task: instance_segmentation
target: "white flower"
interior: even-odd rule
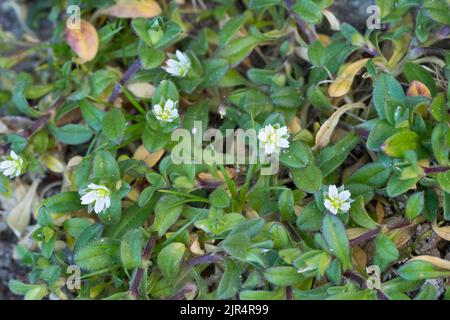
[[[5,157],[4,156],[4,160],[0,162],[0,170],[2,174],[11,178],[18,176],[22,173],[23,173],[24,165],[24,160],[19,156],[12,150],[11,149],[10,155]]]
[[[282,148],[289,148],[289,141],[287,140],[289,137],[288,130],[286,126],[280,128],[278,123],[275,126],[267,125],[258,132],[258,138],[265,150],[265,154],[268,155],[272,154],[273,151]]]
[[[324,201],[324,206],[332,213],[336,215],[339,212],[345,212],[349,211],[351,202],[354,201],[350,199],[351,193],[347,190],[339,191],[335,185],[330,185],[328,191],[324,193],[325,200]]]
[[[111,194],[110,190],[106,187],[101,185],[93,184],[95,183],[90,183],[87,190],[83,190],[80,194],[82,194],[81,200],[81,204],[88,205],[88,210],[90,213],[93,209],[97,214],[102,212],[109,208],[111,204]]]
[[[174,76],[185,77],[188,73],[188,72],[191,67],[191,62],[188,56],[180,51],[178,49],[176,52],[176,56],[178,60],[174,59],[168,59],[166,62],[167,67],[162,67],[165,71]]]
[[[171,122],[178,118],[177,102],[175,102],[170,99],[166,101],[162,100],[161,102],[153,107],[153,112],[158,121],[165,122]]]

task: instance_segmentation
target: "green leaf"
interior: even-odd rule
[[[234,17],[226,22],[221,29],[219,33],[219,39],[218,37],[219,45],[222,48],[226,47],[226,46],[237,33],[239,30],[244,24],[246,20],[246,16],[244,15],[240,15]]]
[[[227,46],[219,51],[220,57],[227,60],[231,67],[234,67],[238,65],[252,52],[255,47],[261,43],[261,39],[253,36],[244,37],[232,40]]]
[[[172,195],[165,195],[158,201],[155,207],[155,220],[152,227],[154,231],[157,231],[159,236],[163,236],[166,232],[178,219],[183,209],[183,204],[179,203],[183,198]]]
[[[168,245],[162,249],[158,255],[157,260],[157,264],[161,272],[164,276],[168,278],[172,278],[176,276],[180,269],[182,260],[186,249],[184,244],[179,242],[173,242]]]
[[[124,134],[126,125],[126,121],[122,111],[116,108],[113,108],[104,115],[102,127],[104,135],[108,137],[110,140],[116,144],[120,144]]]
[[[123,237],[120,246],[120,255],[123,266],[126,269],[130,269],[142,266],[141,254],[142,244],[142,232],[138,229],[134,229],[136,230],[131,230],[126,233]]]
[[[300,213],[297,217],[296,224],[299,229],[303,231],[316,231],[320,230],[322,224],[323,218],[323,213],[317,206],[313,200],[312,202],[303,207]]]
[[[423,5],[425,9],[428,16],[432,19],[438,22],[443,24],[448,25],[450,24],[450,14],[449,5],[447,1],[445,0],[428,0],[423,3]]]
[[[80,110],[82,114],[83,118],[90,127],[94,130],[98,132],[102,129],[102,125],[104,114],[105,113],[87,100],[83,100],[81,101],[80,102]]]
[[[313,42],[308,46],[308,57],[311,63],[312,64],[316,67],[322,67],[325,63],[327,58],[326,53],[326,49],[322,44],[320,41],[317,40]]]
[[[319,190],[323,183],[323,176],[321,170],[315,165],[311,164],[304,168],[296,169],[291,169],[291,173],[293,181],[297,188],[309,193],[313,193]]]
[[[300,93],[299,89],[292,87],[283,87],[285,88],[280,88],[274,91],[270,96],[271,101],[275,106],[287,108],[297,108],[301,106],[303,101],[303,98]]]
[[[111,239],[102,239],[90,243],[77,251],[74,256],[74,260],[77,265],[84,269],[90,271],[94,271],[106,268],[111,267],[116,263],[119,255],[119,243]]]
[[[343,271],[345,271],[351,268],[352,264],[350,252],[350,247],[345,228],[341,220],[337,216],[329,214],[326,214],[323,220],[321,233],[326,242],[327,245],[333,255],[338,259],[341,264]]]
[[[407,219],[412,220],[418,216],[423,212],[425,199],[424,198],[424,192],[416,192],[408,198],[406,205],[405,213]]]
[[[414,132],[407,129],[404,129],[388,138],[384,143],[381,148],[388,156],[393,157],[403,157],[406,151],[412,150],[416,150],[419,138],[419,136]]]
[[[296,4],[293,7],[293,11],[297,14],[303,19],[307,22],[313,24],[319,24],[322,20],[322,16],[321,9],[316,3],[311,0],[297,0]]]
[[[280,162],[284,165],[290,168],[303,168],[307,166],[313,159],[313,155],[309,146],[303,142],[298,140],[297,141],[293,141],[288,149],[282,151],[280,155]]]
[[[217,208],[227,208],[230,204],[230,198],[227,191],[223,188],[217,188],[210,194],[209,199],[211,205]]]
[[[415,296],[414,300],[435,300],[438,298],[438,294],[437,290],[434,286],[434,285],[430,283],[425,283],[421,291]]]
[[[402,101],[405,97],[404,92],[401,86],[397,80],[391,75],[386,73],[382,73],[376,78],[373,94],[373,101],[378,114],[382,118],[386,118],[386,113],[385,111],[387,107],[387,99],[389,98],[396,99]]]
[[[278,200],[278,206],[282,220],[284,220],[290,222],[295,218],[294,207],[294,197],[293,193],[291,189],[286,189],[282,191]]]
[[[204,74],[205,74],[202,87],[212,87],[217,86],[219,82],[223,79],[229,68],[229,65],[226,59],[209,59],[204,61],[203,67],[204,69]]]
[[[103,179],[109,179],[115,181],[120,180],[120,170],[115,159],[110,152],[104,150],[100,150],[96,152],[94,159],[94,165],[93,172],[94,178]]]
[[[360,226],[369,229],[373,229],[378,227],[378,224],[374,221],[372,219],[368,214],[366,211],[363,196],[359,195],[357,198],[351,205],[350,212],[350,216],[353,221]]]
[[[50,197],[41,203],[42,206],[45,206],[50,213],[67,213],[80,210],[84,208],[84,205],[81,205],[79,192],[63,192]]]
[[[386,183],[390,175],[391,171],[387,164],[383,162],[379,161],[377,162],[369,163],[360,168],[351,175],[345,182],[345,184],[365,184],[374,187],[378,188],[383,187]]]
[[[165,56],[163,51],[154,48],[148,47],[142,47],[139,51],[139,57],[142,64],[143,68],[147,70],[152,69],[158,68],[164,62]]]
[[[322,172],[324,177],[328,176],[331,173],[339,167],[347,158],[350,152],[357,144],[359,140],[355,133],[349,133],[337,143],[335,145],[327,147],[321,150],[319,154],[316,159],[316,163],[317,163]]]
[[[264,275],[267,280],[271,283],[275,285],[282,286],[287,286],[296,285],[300,283],[304,279],[302,275],[298,273],[296,268],[289,266],[280,266],[276,267],[272,267],[264,271]]]
[[[398,275],[402,278],[406,280],[414,281],[418,280],[431,279],[450,276],[450,271],[440,269],[436,267],[432,264],[428,262],[422,261],[412,261],[405,264],[398,269]]]
[[[240,288],[241,286],[241,271],[237,264],[232,260],[227,258],[225,261],[225,270],[223,275],[219,283],[217,291],[217,295],[219,299],[226,299],[234,297]]]
[[[442,172],[438,173],[437,178],[439,185],[445,192],[450,193],[450,170],[445,171],[447,172]]]
[[[420,179],[420,177],[417,177],[409,179],[401,179],[400,176],[394,175],[392,175],[387,184],[387,193],[389,197],[395,197],[400,195],[404,193],[413,187]]]
[[[75,145],[82,144],[88,141],[92,138],[93,134],[92,130],[82,125],[76,124],[70,124],[60,127],[56,127],[53,125],[49,124],[49,128],[52,135],[58,140],[63,143],[70,145]]]
[[[376,238],[375,241],[376,246],[374,258],[373,262],[380,267],[381,271],[384,271],[392,262],[396,261],[399,257],[399,253],[395,245],[389,238],[389,237],[382,233],[379,233]]]

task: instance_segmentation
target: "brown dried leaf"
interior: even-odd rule
[[[94,59],[97,53],[99,44],[99,40],[97,32],[95,28],[92,24],[84,20],[80,20],[80,28],[66,28],[65,33],[65,37],[67,42],[78,56],[80,59],[79,63],[84,63],[93,59]]]
[[[365,58],[352,63],[343,68],[340,74],[330,86],[328,92],[331,97],[340,97],[345,95],[350,89],[353,82],[354,78],[359,71],[364,67],[366,63],[369,59]]]
[[[359,108],[365,108],[365,105],[361,103],[356,103],[352,104],[347,104],[341,107],[334,112],[321,126],[316,136],[314,149],[319,149],[327,146],[330,141],[332,134],[342,115],[346,112],[352,109]]]
[[[435,220],[432,224],[433,231],[440,237],[445,240],[450,241],[450,226],[438,227],[436,223],[436,221]]]
[[[146,99],[150,99],[153,95],[155,91],[155,87],[152,85],[148,83],[144,82],[138,82],[136,83],[132,83],[127,85],[127,89],[131,92],[132,92],[135,97]]]
[[[346,230],[347,235],[349,240],[352,240],[359,237],[360,236],[366,233],[371,230],[364,228],[360,228],[356,227],[358,228],[350,228]]]
[[[101,10],[100,13],[120,18],[151,18],[160,15],[162,11],[161,8],[157,2],[152,0],[118,0],[116,4],[108,8]]]
[[[143,145],[142,145],[138,147],[133,156],[134,159],[144,161],[151,168],[159,161],[165,152],[165,150],[161,149],[153,153],[149,153]]]
[[[426,85],[421,82],[417,80],[413,80],[415,81],[412,81],[407,91],[407,96],[423,96],[431,98],[431,94],[429,89]]]
[[[353,246],[352,249],[351,254],[352,252],[352,260],[353,264],[359,268],[361,270],[365,270],[365,269],[367,265],[367,255],[363,249],[362,248],[358,246]]]
[[[33,201],[36,195],[37,188],[39,184],[39,180],[35,180],[30,187],[27,192],[24,198],[22,198],[15,208],[10,211],[6,219],[9,227],[14,231],[16,235],[20,238],[23,233],[29,225],[31,216],[32,210]]]

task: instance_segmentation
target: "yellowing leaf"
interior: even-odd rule
[[[41,163],[51,171],[57,173],[63,173],[65,169],[65,165],[61,160],[54,156],[50,154],[44,154],[41,158]]]
[[[417,80],[413,80],[415,81],[412,81],[407,91],[407,96],[423,96],[431,98],[431,94],[429,89],[426,85],[421,82]]]
[[[80,22],[80,28],[66,28],[65,33],[65,37],[67,42],[78,56],[80,59],[79,63],[84,63],[93,59],[94,59],[97,53],[99,44],[99,40],[97,32],[95,28],[88,21],[82,20]]]
[[[436,221],[435,221],[432,223],[432,227],[435,233],[440,237],[445,240],[450,241],[450,226],[439,227],[436,225]]]
[[[143,145],[142,145],[138,147],[133,156],[134,159],[144,161],[150,168],[154,166],[161,158],[166,150],[162,149],[161,149],[153,153],[149,153]]]
[[[138,82],[136,83],[128,84],[127,87],[128,90],[133,93],[133,95],[139,98],[141,98],[148,99],[152,97],[155,91],[155,87],[152,85],[148,83],[144,82]]]
[[[371,230],[365,228],[361,228],[355,227],[357,228],[350,228],[346,230],[347,235],[349,240],[352,240],[357,238],[362,235],[366,233]]]
[[[350,89],[354,79],[356,75],[366,63],[370,59],[362,59],[352,63],[343,68],[340,74],[330,86],[328,92],[331,97],[340,97],[346,94]]]
[[[11,210],[6,219],[9,226],[15,233],[19,238],[29,225],[31,216],[33,201],[35,197],[37,188],[39,184],[39,180],[35,180],[30,187],[27,192],[24,198],[19,202],[15,208]]]
[[[157,2],[152,0],[118,0],[116,4],[100,11],[100,13],[120,18],[151,18],[160,15],[162,11],[161,8]]]
[[[413,261],[418,260],[428,262],[442,269],[450,270],[450,261],[445,260],[437,257],[426,255],[423,255],[412,258],[411,260],[408,261]]]
[[[331,115],[331,117],[324,122],[320,128],[316,136],[315,145],[314,149],[318,149],[327,146],[330,141],[331,136],[335,128],[338,123],[341,116],[346,112],[352,109],[359,108],[363,108],[366,106],[361,103],[356,103],[354,104],[347,104],[341,107]]]

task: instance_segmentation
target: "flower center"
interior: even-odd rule
[[[267,142],[271,144],[275,144],[277,142],[278,138],[275,132],[272,132],[267,135]]]
[[[344,202],[342,199],[338,198],[329,198],[329,202],[330,201],[332,206],[335,208],[339,209]]]
[[[109,196],[109,191],[104,189],[98,189],[97,192],[97,196],[103,198],[105,198]]]

